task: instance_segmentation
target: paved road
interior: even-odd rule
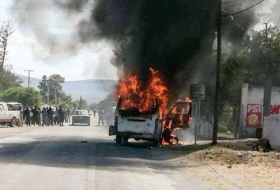
[[[173,151],[163,148],[150,148],[151,143],[139,142],[135,142],[126,147],[116,146],[112,137],[108,137],[107,126],[97,126],[94,118],[91,126],[86,126],[42,127],[4,128],[0,128],[0,132],[2,135],[0,139],[0,189],[5,190],[115,190],[167,190],[206,189],[241,189],[235,182],[229,181],[220,176],[217,172],[207,166],[202,166],[199,162],[182,160],[183,153],[179,151]],[[82,141],[88,141],[84,144]]]

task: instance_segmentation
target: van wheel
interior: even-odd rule
[[[153,142],[153,147],[159,147],[159,139],[154,139]]]
[[[128,138],[126,137],[124,138],[123,139],[123,145],[126,146],[128,145]]]
[[[116,135],[116,143],[117,145],[121,145],[122,141],[122,139],[120,135]]]
[[[11,122],[10,123],[10,127],[12,127],[16,126],[17,122],[17,121],[15,117],[13,117]]]

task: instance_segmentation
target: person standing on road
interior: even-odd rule
[[[58,117],[58,109],[56,106],[56,110],[54,112],[54,125],[58,125],[59,124]]]
[[[40,107],[38,107],[37,112],[38,112],[37,115],[37,122],[38,126],[41,126],[41,123],[42,119],[41,118],[42,116]]]
[[[24,112],[25,122],[27,126],[30,126],[31,124],[31,120],[30,111],[29,107],[27,107]]]
[[[94,108],[93,113],[94,118],[95,118],[97,110],[95,109]]]
[[[104,110],[102,109],[101,108],[98,112],[98,117],[99,117],[98,121],[98,125],[100,125],[101,122],[103,126],[104,124]]]
[[[38,113],[38,108],[36,105],[32,110],[32,125],[33,123],[35,127],[37,123],[38,125],[38,119],[39,115],[38,117],[39,113],[38,115],[39,111]]]
[[[47,125],[47,120],[48,116],[47,109],[44,107],[42,111],[42,126]]]
[[[23,127],[23,122],[24,114],[24,110],[22,106],[19,106],[20,116],[20,127]]]
[[[70,118],[71,114],[70,108],[67,108],[66,112],[65,110],[65,122],[68,123],[70,122]]]
[[[52,125],[53,127],[53,117],[54,111],[53,113],[52,107],[49,107],[48,112],[47,110],[48,114],[48,122],[49,120],[48,125]]]
[[[58,120],[59,126],[63,126],[64,118],[64,109],[63,111],[62,107],[61,105],[58,111]]]

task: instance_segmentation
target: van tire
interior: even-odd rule
[[[122,137],[121,136],[117,134],[116,137],[116,145],[121,145],[122,141]]]
[[[17,121],[15,117],[13,117],[9,125],[11,126],[9,127],[15,127],[17,125]]]
[[[159,147],[159,139],[154,139],[153,142],[153,147]]]
[[[128,145],[128,138],[126,137],[124,138],[123,139],[123,145],[126,146]]]

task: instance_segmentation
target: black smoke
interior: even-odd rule
[[[215,52],[215,44],[218,12],[218,0],[93,0],[53,0],[53,4],[59,8],[79,14],[79,11],[87,10],[91,9],[92,11],[88,18],[79,22],[77,32],[80,42],[86,44],[90,42],[106,39],[112,41],[114,45],[115,56],[112,62],[124,75],[137,74],[141,79],[144,88],[147,83],[149,76],[149,68],[152,67],[160,71],[168,85],[169,91],[172,92],[172,97],[177,98],[181,92],[188,92],[189,84],[193,82],[200,82],[212,86],[215,78],[215,66],[213,56]],[[255,16],[254,9],[232,16],[223,17],[222,22],[223,40],[229,42],[233,48],[237,48],[241,43],[244,36],[252,24]],[[233,1],[231,0],[223,2],[223,8],[222,15],[237,12],[257,2],[258,0],[243,1],[239,0]]]
[[[83,21],[81,27],[79,32],[80,38],[84,41],[97,38],[105,38],[116,42],[115,57],[112,63],[122,70],[124,74],[137,74],[142,80],[143,86],[145,86],[149,77],[149,68],[153,67],[161,72],[174,98],[180,94],[180,91],[185,91],[191,81],[208,83],[214,78],[215,68],[211,55],[213,55],[213,46],[216,36],[216,27],[218,14],[217,9],[218,5],[217,0],[105,0],[98,0],[93,10],[93,13],[88,21]],[[225,40],[234,46],[238,46],[251,25],[254,18],[254,11],[252,10],[235,16],[228,16],[223,18],[223,35]],[[235,1],[237,2],[223,4],[223,8],[222,15],[235,12],[246,7],[242,1]],[[88,30],[88,25],[95,25],[98,29]]]

